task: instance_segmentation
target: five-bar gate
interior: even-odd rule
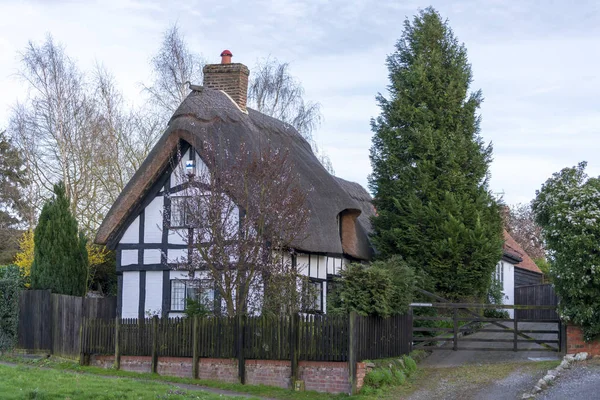
[[[564,343],[565,337],[563,326],[559,318],[538,319],[519,318],[520,313],[516,310],[547,310],[556,309],[555,305],[501,305],[458,303],[441,303],[414,303],[410,305],[413,310],[413,338],[414,348],[420,348],[430,350],[458,350],[563,352],[566,347]],[[506,310],[513,310],[507,319],[507,315]],[[494,310],[485,314],[484,310]]]

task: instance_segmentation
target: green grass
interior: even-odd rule
[[[33,368],[24,366],[13,367],[0,365],[0,391],[2,399],[41,399],[45,400],[56,399],[107,399],[190,399],[213,400],[227,398],[234,399],[235,397],[222,396],[205,392],[181,390],[169,385],[157,382],[142,382],[126,378],[108,379],[98,376],[70,373],[59,370]]]
[[[101,376],[108,376],[134,379],[154,382],[177,383],[202,386],[247,394],[255,396],[281,399],[300,400],[326,400],[348,398],[349,396],[345,394],[341,394],[335,395],[310,391],[301,392],[297,392],[280,388],[263,385],[246,385],[209,380],[205,380],[167,376],[162,376],[157,374],[143,373],[87,366],[81,366],[75,362],[56,358],[42,359],[24,359],[20,357],[2,356],[0,360],[16,363],[33,367],[48,368],[60,371],[90,374]]]

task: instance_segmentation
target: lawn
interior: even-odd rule
[[[0,365],[0,395],[2,399],[40,399],[47,400],[54,399],[69,400],[84,399],[191,399],[212,400],[237,398],[197,391],[186,391],[163,383],[138,381],[128,378],[111,378],[82,374],[71,373],[59,370],[32,368],[23,366],[13,367]]]

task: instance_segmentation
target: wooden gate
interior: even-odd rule
[[[517,311],[512,319],[502,313],[507,310],[552,310],[556,306],[499,305],[460,303],[414,303],[410,305],[414,311],[413,320],[413,338],[414,348],[418,348],[430,350],[446,350],[519,351],[540,351],[561,352],[565,349],[563,329],[560,319],[540,319],[520,318]],[[426,309],[430,312],[417,312],[418,309]],[[484,310],[491,310],[486,317]]]
[[[553,288],[552,284],[536,284],[534,285],[530,285],[515,287],[514,291],[515,297],[514,303],[517,305],[554,306],[554,308],[548,309],[519,309],[515,311],[518,317],[522,319],[531,319],[538,320],[557,319],[559,318],[555,308],[558,304],[558,298]]]

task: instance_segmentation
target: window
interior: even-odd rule
[[[323,285],[322,281],[318,280],[310,280],[305,283],[302,300],[304,312],[308,312],[321,313],[323,310]]]
[[[189,197],[178,196],[176,197],[171,197],[171,204],[170,227],[188,227],[190,222],[189,213]]]
[[[196,300],[200,302],[211,310],[214,308],[214,298],[215,292],[213,282],[210,280],[204,279],[206,280],[171,280],[171,311],[185,311],[186,299],[188,298]]]
[[[503,284],[504,282],[504,264],[505,263],[501,262],[497,264],[495,273],[494,278],[497,281]]]

